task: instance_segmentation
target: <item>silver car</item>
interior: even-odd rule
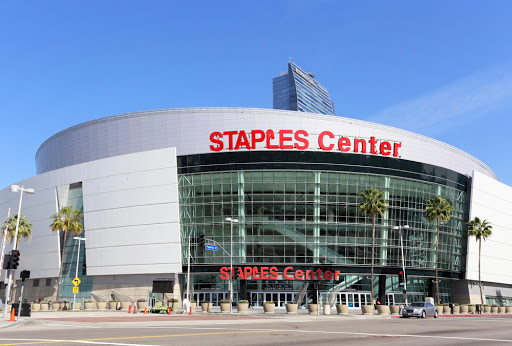
[[[437,307],[432,304],[428,302],[416,302],[402,309],[402,317],[411,317],[424,318],[428,316],[432,316],[437,319],[438,313]]]

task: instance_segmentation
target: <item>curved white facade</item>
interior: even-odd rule
[[[59,168],[108,157],[149,150],[170,147],[177,147],[177,156],[212,152],[210,148],[210,136],[213,132],[242,131],[249,133],[253,130],[273,130],[276,134],[281,130],[307,130],[309,137],[309,151],[321,151],[318,145],[318,135],[324,131],[330,131],[337,137],[331,140],[326,137],[326,142],[335,143],[337,138],[341,136],[362,138],[368,140],[373,136],[378,140],[402,143],[399,149],[399,158],[446,168],[471,177],[473,169],[497,180],[496,175],[482,162],[470,155],[454,147],[427,137],[392,127],[358,120],[333,116],[287,111],[245,108],[192,108],[160,110],[132,113],[98,119],[71,127],[54,135],[42,144],[36,155],[37,174]],[[265,150],[265,142],[259,143],[255,150]]]

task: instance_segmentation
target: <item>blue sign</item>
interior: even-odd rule
[[[208,250],[218,251],[218,246],[207,244],[205,244],[205,249]]]

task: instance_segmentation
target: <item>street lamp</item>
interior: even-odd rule
[[[85,243],[86,238],[76,237],[72,238],[79,241],[78,244],[77,262],[76,265],[76,273],[75,277],[78,277],[78,270],[80,251],[80,247],[81,241],[84,241]],[[74,293],[73,306],[73,310],[75,310],[76,297],[76,293]]]
[[[233,276],[233,223],[238,223],[239,221],[238,219],[234,219],[230,217],[229,217],[224,220],[231,222],[230,223],[230,238],[231,236],[230,245],[230,254],[231,252],[230,261],[230,309],[230,313],[232,313],[233,293],[233,284],[232,280]]]
[[[404,286],[405,302],[406,307],[408,303],[407,296],[407,285],[405,267],[405,261],[404,256],[403,243],[402,230],[406,230],[409,229],[409,225],[403,225],[405,226],[398,225],[400,226],[395,226],[394,225],[393,230],[399,230],[400,238],[401,249],[402,265],[403,272],[404,278]]]
[[[10,185],[10,191],[15,193],[20,192],[20,196],[16,227],[13,248],[13,250],[17,250],[17,241],[19,228],[19,224],[21,216],[21,209],[23,194],[25,192],[28,194],[34,194],[35,190],[31,188],[24,188],[24,186],[14,185]],[[6,296],[5,303],[7,304],[11,299],[10,295],[12,287],[13,281],[13,273],[12,268],[9,272],[8,285],[6,291]],[[7,315],[7,309],[4,309],[3,317],[5,318]]]

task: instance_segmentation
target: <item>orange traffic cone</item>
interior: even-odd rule
[[[136,304],[135,304],[133,309],[133,313],[136,314]]]
[[[16,321],[15,316],[15,309],[13,308],[11,308],[11,313],[9,322],[10,321]]]
[[[192,315],[192,308],[190,305],[190,310],[189,315]]]
[[[145,307],[144,312],[144,314],[147,314],[147,307]]]
[[[128,310],[129,315],[131,312],[131,303]]]
[[[168,308],[168,315],[171,315],[172,310],[170,306]]]

